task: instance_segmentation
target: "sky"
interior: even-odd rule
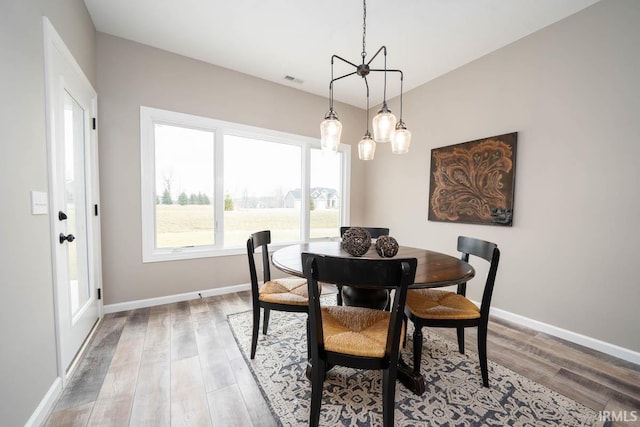
[[[250,196],[267,196],[275,194],[285,195],[287,191],[300,188],[301,162],[302,150],[300,146],[277,143],[232,135],[225,135],[224,156],[224,170],[225,192],[233,197]],[[214,180],[213,157],[214,132],[206,130],[193,129],[163,124],[155,124],[156,153],[156,192],[161,195],[165,188],[166,182],[170,182],[172,195],[175,199],[182,191],[188,195],[201,192],[212,197]],[[340,157],[336,155],[326,155],[318,149],[311,149],[311,186],[340,189]]]

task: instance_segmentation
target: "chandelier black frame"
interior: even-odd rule
[[[334,82],[353,75],[357,75],[363,78],[366,88],[367,111],[366,116],[366,131],[358,146],[359,158],[363,160],[373,160],[375,152],[376,142],[391,142],[393,152],[399,154],[408,152],[411,135],[402,119],[403,105],[403,85],[404,75],[400,69],[387,69],[387,49],[384,45],[378,49],[367,63],[366,58],[366,0],[363,0],[363,28],[361,62],[360,66],[335,54],[331,56],[331,80],[329,86],[329,109],[321,126],[321,144],[324,151],[336,151],[340,141],[342,126],[334,109],[334,103],[333,88]],[[373,120],[374,137],[369,131],[369,104],[370,92],[367,77],[372,72],[384,72],[383,101],[382,106]],[[387,73],[400,73],[400,115],[398,121],[388,108],[386,96],[387,80]],[[355,68],[356,70],[334,78],[334,64],[336,59]],[[371,68],[371,64],[382,51],[384,58],[384,69]]]

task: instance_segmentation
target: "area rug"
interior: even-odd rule
[[[398,382],[396,391],[395,426],[564,426],[604,426],[597,412],[489,360],[490,389],[482,387],[477,355],[467,351],[465,355],[459,354],[456,346],[425,327],[422,369],[427,385],[426,392],[418,397]],[[308,426],[311,386],[305,375],[306,361],[306,314],[276,312],[272,310],[268,336],[260,334],[255,360],[248,359],[251,333],[251,312],[229,315],[228,320],[237,342],[275,418],[281,426]],[[320,426],[382,426],[381,376],[379,371],[365,371],[335,366],[328,373],[324,384]],[[404,360],[411,361],[412,341],[404,349]]]

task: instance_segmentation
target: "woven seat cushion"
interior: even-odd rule
[[[467,319],[475,319],[480,317],[480,310],[475,304],[463,296],[453,292],[431,289],[419,289],[415,290],[409,290],[407,296],[406,306],[414,316],[426,319],[452,319],[456,320]]]
[[[375,357],[384,357],[388,331],[391,314],[385,311],[360,307],[338,306],[322,307],[322,320],[325,350],[340,353],[358,356]],[[404,325],[400,336],[404,337]],[[402,346],[402,337],[399,345]]]
[[[308,305],[308,292],[306,279],[296,278],[283,278],[269,281],[263,284],[259,291],[259,300],[265,302],[294,305]]]

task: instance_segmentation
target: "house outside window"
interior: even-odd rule
[[[311,207],[318,210],[329,209],[336,209],[339,205],[339,192],[334,188],[321,188],[315,187],[310,189],[310,199]],[[302,190],[299,188],[288,192],[284,199],[284,204],[286,208],[296,208],[301,206],[302,198]]]
[[[141,138],[143,262],[151,262],[245,253],[246,238],[253,232],[269,228],[272,232],[272,246],[339,237],[339,225],[348,223],[349,205],[350,146],[342,145],[336,155],[322,153],[317,139],[142,106],[141,111]]]

